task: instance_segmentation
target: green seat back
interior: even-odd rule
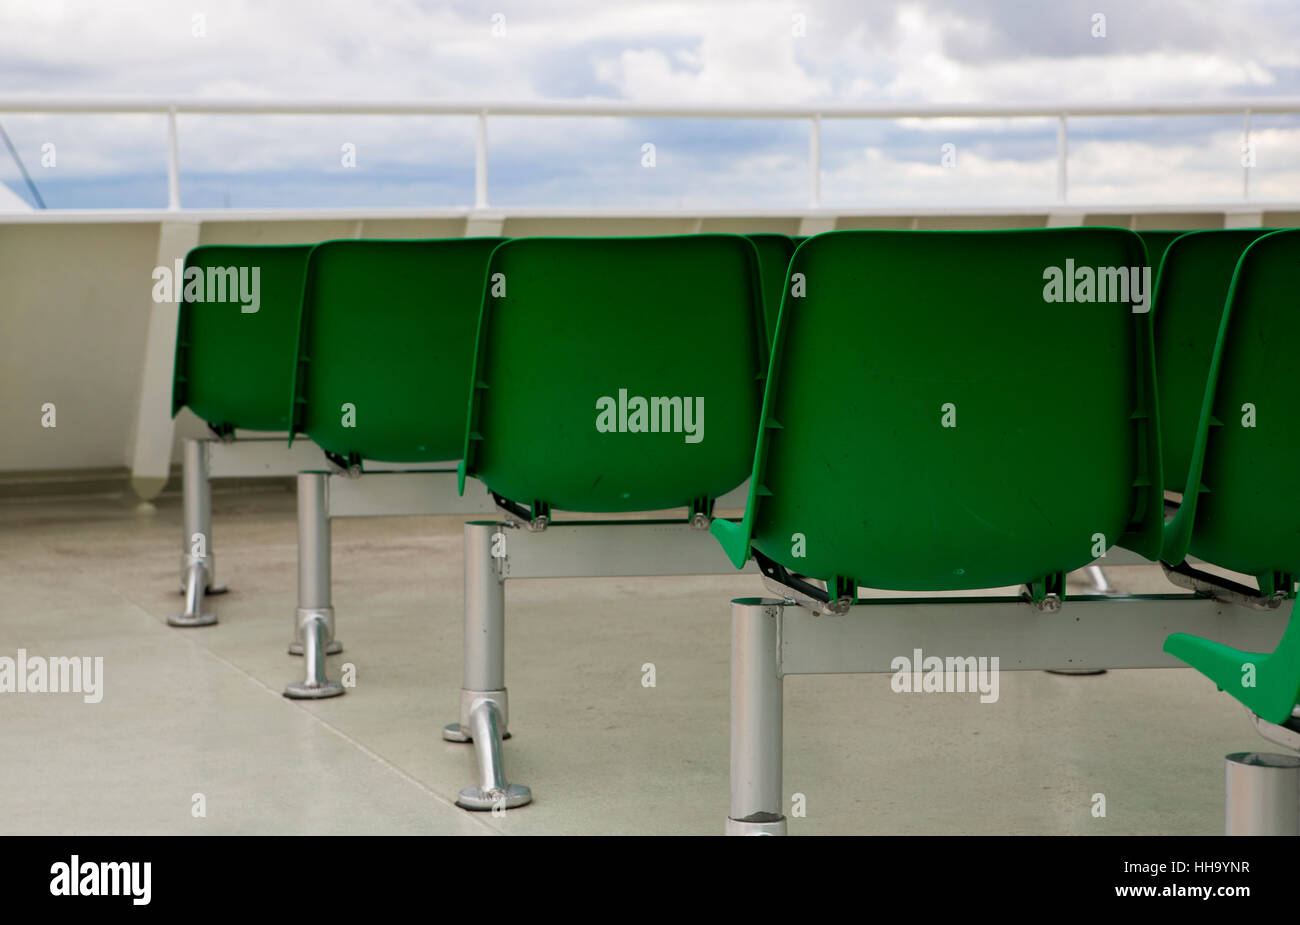
[[[327,452],[350,460],[365,459],[386,462],[433,462],[459,459],[463,442],[464,418],[477,321],[488,257],[500,238],[384,241],[349,240],[325,242],[313,249],[307,268],[294,388],[294,432],[306,434]]]
[[[765,328],[769,349],[775,329],[790,260],[795,248],[795,243],[789,236],[778,234],[750,234],[749,238],[753,244],[758,255],[760,265],[764,306]]]
[[[1168,532],[1165,558],[1177,565],[1185,552],[1224,568],[1260,577],[1267,586],[1275,573],[1300,575],[1300,383],[1291,354],[1300,341],[1300,229],[1267,234],[1250,243],[1240,258],[1233,276],[1202,394],[1201,415],[1186,479],[1184,498]]]
[[[288,399],[292,382],[304,272],[311,245],[271,246],[206,245],[192,249],[185,260],[186,276],[194,269],[202,271],[202,285],[191,283],[187,297],[180,302],[173,388],[173,415],[186,406],[219,431],[230,432],[235,428],[280,432],[290,428]],[[256,283],[256,301],[244,302],[239,283],[231,287],[231,268],[251,292]]]
[[[787,287],[774,346],[747,508],[741,524],[715,520],[711,528],[738,567],[753,549],[791,571],[846,589],[951,590],[1030,584],[1093,561],[1096,547],[1121,543],[1154,560],[1159,551],[1162,504],[1149,313],[1133,313],[1128,302],[1045,302],[1048,268],[1142,267],[1146,257],[1140,238],[1125,229],[1064,229],[1029,231],[955,232],[846,231],[818,235],[797,248],[789,270],[806,281],[802,298]]]
[[[765,361],[760,271],[753,245],[743,236],[712,234],[641,238],[537,238],[509,240],[493,253],[479,331],[476,367],[462,473],[473,475],[502,497],[518,505],[600,513],[663,510],[714,499],[740,484],[748,473],[757,425]]]
[[[1182,492],[1186,483],[1210,365],[1218,335],[1225,302],[1237,263],[1246,247],[1265,232],[1258,230],[1216,230],[1182,234],[1165,252],[1157,284],[1153,315],[1165,488]]]

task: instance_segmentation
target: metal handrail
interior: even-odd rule
[[[1057,201],[1063,205],[1068,199],[1068,119],[1082,117],[1144,117],[1241,114],[1243,118],[1243,146],[1249,144],[1252,114],[1300,114],[1300,97],[1275,97],[1133,103],[839,103],[756,105],[738,104],[683,104],[601,100],[503,101],[349,101],[104,98],[44,96],[0,96],[0,113],[161,114],[168,119],[168,210],[180,211],[178,130],[176,120],[178,114],[472,116],[477,118],[475,153],[475,209],[488,209],[488,155],[487,124],[488,116],[797,119],[809,121],[810,205],[820,208],[820,128],[823,119],[1057,118]],[[1248,196],[1249,166],[1243,161],[1243,200]]]

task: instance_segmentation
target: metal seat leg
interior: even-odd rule
[[[1300,756],[1253,752],[1228,754],[1225,759],[1225,835],[1300,835]]]
[[[328,653],[341,651],[342,646],[334,638],[334,613],[331,603],[331,539],[326,497],[328,475],[324,473],[298,473],[298,552],[299,604],[295,617],[295,631],[290,653],[296,646],[304,658],[304,680],[289,683],[283,695],[292,699],[317,699],[341,695],[346,692],[341,683],[327,679],[325,657]]]
[[[773,600],[747,599],[732,602],[730,786],[730,810],[726,825],[726,835],[786,835],[788,825],[782,811],[783,737],[782,681],[779,669],[778,632],[781,604]]]
[[[225,587],[214,584],[215,565],[211,545],[211,515],[210,484],[207,471],[207,442],[199,439],[187,439],[184,444],[182,469],[183,523],[181,566],[181,590],[185,597],[185,612],[167,618],[168,624],[177,627],[195,627],[216,624],[215,614],[203,612],[204,594],[225,592]]]
[[[464,561],[465,611],[464,678],[461,696],[460,722],[448,724],[443,731],[443,738],[449,741],[474,743],[479,766],[479,785],[461,790],[456,804],[471,810],[509,809],[531,803],[531,790],[527,787],[506,782],[500,743],[508,737],[508,701],[504,681],[504,578],[491,552],[493,535],[503,528],[497,523],[466,523],[465,528]]]
[[[1294,753],[1300,750],[1300,706],[1296,706],[1285,723],[1275,724],[1248,710],[1253,725],[1263,738],[1289,749],[1289,754],[1247,752],[1228,754],[1225,759],[1225,835],[1300,835],[1300,757]]]
[[[1115,596],[1121,596],[1125,593],[1117,590],[1111,583],[1105,571],[1100,565],[1091,564],[1086,567],[1086,571],[1093,585],[1091,593],[1100,595]]]

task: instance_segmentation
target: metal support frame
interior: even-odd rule
[[[457,805],[476,811],[514,808],[531,802],[531,790],[527,787],[506,782],[500,742],[508,736],[508,695],[504,681],[504,570],[501,557],[493,557],[493,545],[500,551],[503,526],[499,524],[471,523],[465,525],[464,562],[465,618],[463,677],[459,721],[444,726],[443,739],[455,742],[474,742],[479,768],[479,783],[460,790]]]
[[[216,478],[282,476],[294,475],[317,459],[319,452],[310,442],[302,442],[292,448],[287,447],[285,438],[267,438],[242,439],[228,443],[215,438],[186,438],[182,452],[182,497],[181,592],[186,598],[186,612],[167,619],[170,625],[181,627],[207,626],[218,622],[214,614],[202,612],[204,596],[227,593],[229,587],[215,582],[215,572],[211,509],[211,481]],[[202,555],[195,555],[196,549],[201,549]]]
[[[1286,615],[1245,609],[1202,595],[1071,596],[1057,612],[1041,612],[1020,599],[1000,597],[889,599],[854,605],[843,616],[778,599],[744,598],[732,601],[731,752],[731,797],[726,832],[733,835],[783,834],[781,678],[788,674],[891,673],[896,656],[918,650],[944,657],[998,656],[1000,669],[1013,670],[1182,667],[1182,663],[1162,651],[1165,638],[1175,630],[1226,640],[1247,651],[1271,651],[1285,627]],[[1262,795],[1235,798],[1246,818],[1258,818],[1261,813],[1294,817],[1295,802],[1286,805],[1280,796],[1290,787],[1253,768],[1275,765],[1260,762],[1232,772],[1251,780],[1238,790],[1248,794],[1263,787]]]
[[[215,582],[215,564],[212,546],[211,513],[211,492],[208,474],[208,440],[186,439],[183,449],[182,478],[182,547],[180,564],[181,592],[185,598],[185,612],[167,618],[168,624],[177,627],[195,627],[216,624],[216,615],[203,612],[205,594],[223,594],[228,588]]]
[[[504,583],[511,578],[542,578],[719,575],[736,574],[717,541],[684,519],[675,521],[651,520],[641,521],[550,523],[544,531],[532,531],[518,523],[484,521],[466,522],[464,536],[464,671],[458,722],[445,725],[442,738],[451,742],[474,742],[479,772],[479,783],[460,791],[457,804],[471,810],[511,809],[531,802],[530,789],[507,781],[502,760],[501,742],[508,737],[508,697],[504,675],[505,627]],[[744,570],[754,574],[757,570],[751,561]]]
[[[781,602],[771,600],[743,599],[732,602],[730,781],[730,807],[726,828],[727,835],[786,835],[787,829],[783,808],[783,709],[780,645]]]
[[[181,627],[207,626],[217,623],[216,615],[202,613],[203,596],[227,593],[227,585],[215,583],[214,553],[211,518],[211,480],[221,478],[291,476],[320,462],[320,451],[309,441],[300,441],[291,447],[287,445],[287,436],[269,437],[241,438],[228,442],[212,437],[186,438],[182,452],[182,495],[181,592],[186,598],[186,610],[182,615],[168,618],[169,625]],[[203,555],[195,556],[196,536],[201,537]],[[201,572],[204,577],[201,588],[194,581]]]
[[[189,627],[216,624],[216,615],[203,612],[204,595],[225,592],[225,586],[213,584],[214,568],[211,525],[211,479],[295,475],[297,482],[298,558],[298,605],[293,618],[288,654],[304,656],[304,678],[287,684],[283,695],[292,699],[317,699],[341,695],[346,691],[341,684],[328,678],[325,657],[342,651],[342,643],[335,638],[335,615],[331,600],[331,518],[338,516],[380,516],[402,514],[484,514],[495,510],[482,484],[473,481],[462,498],[458,493],[454,468],[410,470],[399,464],[364,462],[367,474],[360,478],[334,478],[335,490],[330,491],[331,477],[341,474],[309,468],[321,462],[319,447],[303,439],[288,447],[286,437],[262,437],[224,441],[214,438],[186,439],[183,464],[183,543],[181,563],[182,589],[186,596],[186,612],[167,619],[172,626]]]
[[[217,623],[216,615],[202,613],[203,596],[226,593],[227,586],[214,583],[214,555],[211,525],[211,480],[228,478],[297,477],[305,471],[325,476],[336,474],[313,469],[324,461],[319,447],[303,438],[288,446],[286,435],[252,437],[239,437],[228,442],[212,437],[186,439],[183,452],[183,524],[181,558],[181,590],[186,596],[186,613],[167,619],[174,626],[202,626]],[[458,495],[454,468],[410,470],[409,465],[364,461],[367,478],[341,480],[345,488],[324,494],[326,504],[336,499],[324,516],[379,516],[399,514],[485,514],[495,510],[480,483],[472,480],[464,498]],[[315,496],[305,502],[299,478],[300,597],[289,653],[303,655],[302,612],[314,609],[310,594],[304,596],[302,578],[305,569],[310,572],[319,555],[313,552],[304,563],[304,515],[314,519]],[[324,599],[328,607],[329,589],[328,543],[324,553]],[[202,537],[203,556],[193,556],[196,534]],[[327,643],[327,655],[342,651],[337,642]],[[206,579],[199,588],[192,577],[202,573]],[[332,637],[332,615],[327,635]],[[387,477],[402,474],[400,481]]]
[[[294,622],[294,637],[289,646],[290,653],[304,655],[304,679],[286,685],[284,696],[293,699],[317,699],[341,695],[345,690],[340,682],[328,679],[324,656],[342,651],[342,644],[334,638],[334,612],[331,602],[331,533],[327,502],[328,474],[323,472],[304,472],[297,475],[298,525],[298,606]]]
[[[481,515],[493,513],[495,508],[484,486],[475,479],[467,479],[464,496],[458,494],[456,473],[454,469],[380,469],[368,461],[364,466],[366,473],[357,478],[346,477],[341,473],[332,473],[328,498],[328,513],[331,518],[346,517],[427,515]]]
[[[297,473],[298,509],[298,604],[293,623],[294,633],[288,650],[291,655],[304,655],[304,679],[287,684],[284,695],[293,699],[315,699],[342,695],[346,688],[327,677],[325,656],[342,652],[342,645],[334,636],[336,623],[331,598],[331,520],[336,517],[480,513],[493,509],[480,483],[473,482],[463,497],[458,494],[455,470],[439,469],[408,470],[389,465],[367,463],[373,470],[357,478],[333,471],[306,471]]]

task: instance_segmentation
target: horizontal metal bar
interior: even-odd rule
[[[507,221],[514,219],[661,219],[685,222],[702,219],[771,219],[786,220],[890,217],[1003,216],[1049,217],[1054,215],[1123,216],[1154,214],[1165,216],[1214,214],[1254,216],[1262,212],[1300,212],[1300,201],[1275,201],[1253,200],[1247,205],[1234,199],[1229,202],[1188,202],[1148,204],[1094,202],[1064,206],[1057,202],[1028,205],[981,205],[892,207],[852,206],[794,209],[727,209],[583,207],[515,207],[478,212],[470,207],[426,208],[383,207],[230,209],[53,209],[0,213],[0,224],[104,224],[174,222],[272,222],[276,221],[463,220],[469,218]]]
[[[325,460],[319,448],[309,440],[299,440],[290,447],[287,443],[287,437],[261,437],[257,438],[241,438],[227,444],[215,439],[209,442],[209,478],[218,478],[273,476],[292,476],[301,471],[320,468]]]
[[[903,655],[911,660],[915,649],[937,657],[998,657],[1001,670],[1186,667],[1161,651],[1166,637],[1175,631],[1195,634],[1251,651],[1272,651],[1281,636],[1291,609],[1269,614],[1189,595],[1070,598],[1054,613],[1041,613],[1027,603],[1004,598],[974,599],[914,599],[856,605],[842,617],[789,604],[783,608],[780,629],[780,655],[783,674],[893,673],[892,660]]]
[[[548,578],[715,575],[734,575],[740,571],[731,565],[718,542],[705,530],[697,529],[684,522],[640,521],[600,522],[553,523],[540,533],[521,528],[502,528],[506,543],[501,572],[507,578]],[[757,569],[752,560],[743,571],[756,573]]]
[[[165,113],[174,109],[178,114],[331,115],[460,115],[594,117],[693,118],[914,118],[977,117],[983,118],[1111,116],[1157,116],[1239,114],[1248,109],[1254,113],[1300,113],[1300,97],[1235,98],[1211,100],[1174,100],[1143,103],[1082,102],[1042,103],[826,103],[765,105],[723,104],[692,104],[614,100],[491,101],[425,101],[255,100],[0,95],[0,113]]]
[[[339,475],[328,480],[327,510],[330,517],[460,514],[471,515],[493,513],[496,509],[483,483],[468,478],[464,496],[457,494],[457,477],[455,471],[407,470],[398,471],[369,471],[357,479]]]
[[[277,476],[291,476],[303,471],[322,471],[327,463],[322,452],[312,441],[302,437],[297,438],[292,446],[288,445],[287,434],[250,437],[238,436],[234,441],[226,443],[214,438],[207,441],[209,448],[209,478]],[[363,460],[363,468],[366,473],[410,471],[410,463],[389,463]],[[422,472],[433,470],[455,472],[455,463],[421,467]]]

